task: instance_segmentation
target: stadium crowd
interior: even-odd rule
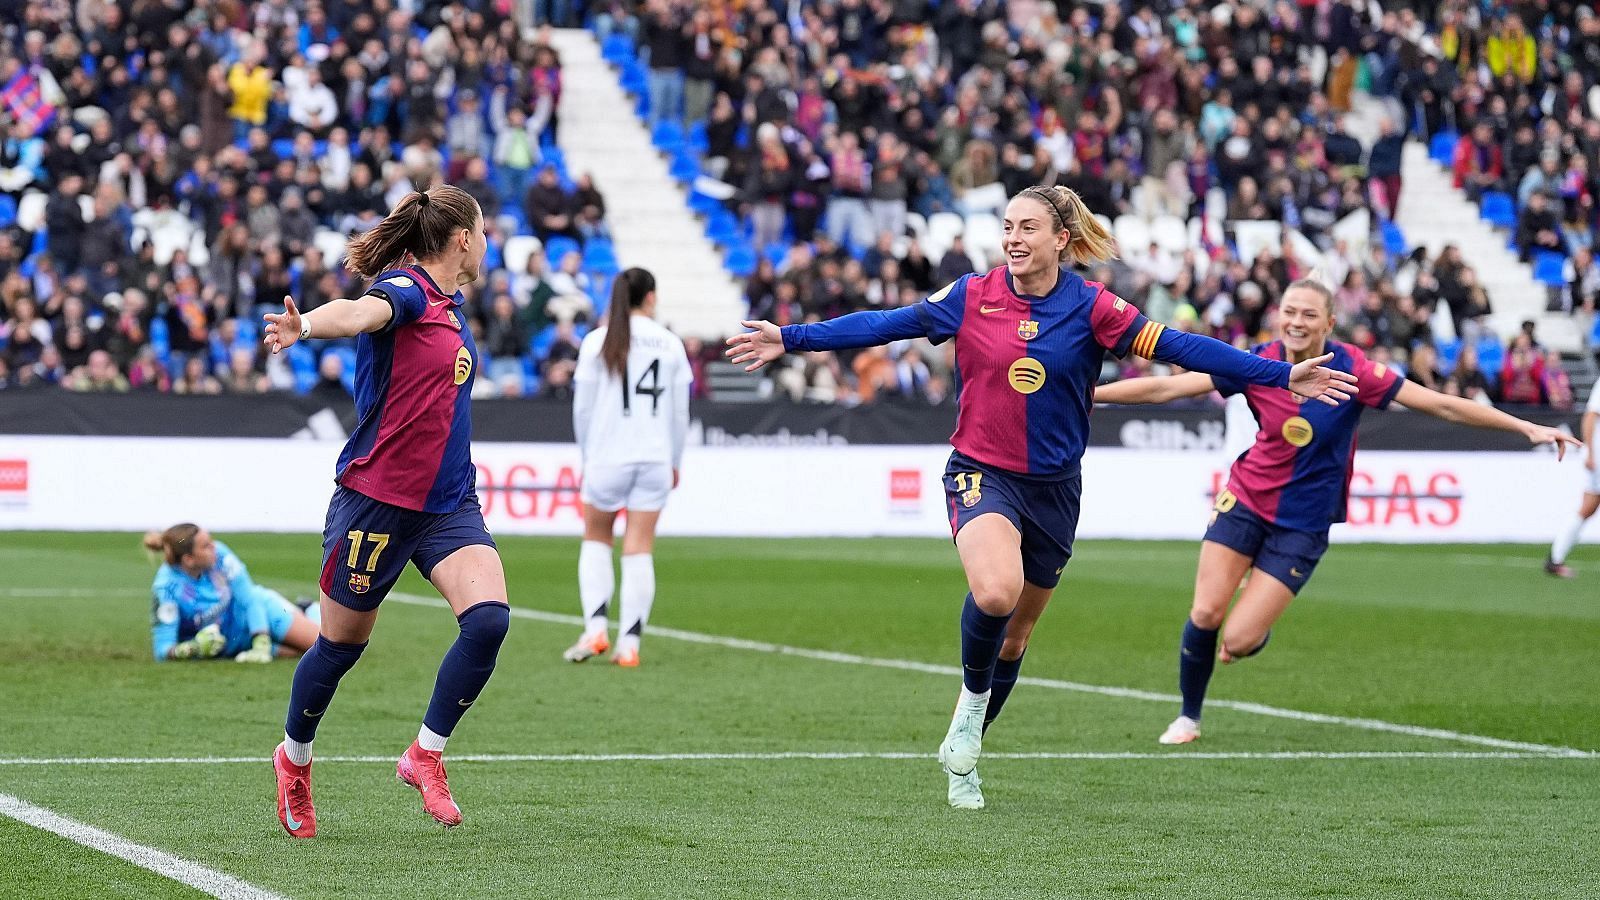
[[[1427,260],[1379,231],[1402,202],[1401,153],[1408,129],[1421,137],[1478,123],[1506,103],[1526,119],[1549,109],[1552,77],[1570,92],[1543,126],[1547,134],[1562,134],[1558,119],[1588,115],[1573,105],[1578,87],[1592,87],[1575,68],[1596,22],[1584,12],[1552,13],[1523,29],[1523,9],[1490,15],[1464,2],[1409,4],[1387,10],[1355,2],[1094,4],[903,0],[809,5],[790,17],[769,5],[650,0],[634,19],[602,15],[597,31],[633,33],[648,67],[649,121],[680,119],[705,142],[705,171],[739,190],[734,205],[759,256],[746,286],[752,315],[788,322],[914,300],[965,272],[998,264],[998,248],[970,248],[958,236],[934,259],[922,251],[922,225],[941,214],[993,215],[1022,187],[1036,183],[1069,185],[1108,218],[1201,220],[1186,247],[1123,240],[1123,260],[1099,276],[1166,323],[1246,344],[1271,333],[1271,302],[1281,287],[1311,270],[1296,246],[1317,248],[1340,296],[1341,335],[1404,369],[1421,347],[1418,378],[1447,390],[1512,402],[1571,403],[1558,360],[1517,340],[1503,346],[1480,325],[1490,306],[1474,272],[1453,249]],[[789,396],[863,403],[886,393],[939,401],[948,393],[948,352],[923,345],[851,355],[813,354],[774,375]],[[1241,254],[1232,225],[1240,220],[1277,222],[1305,238]],[[1538,34],[1541,78],[1504,79],[1512,34]],[[1358,94],[1377,98],[1390,113],[1363,142],[1350,113]],[[1367,209],[1373,213],[1372,244],[1340,238],[1339,222]],[[1435,314],[1452,321],[1454,337],[1438,348],[1430,324]],[[1600,286],[1587,254],[1577,280]]]
[[[485,392],[564,391],[577,336],[616,263],[608,257],[604,198],[587,177],[569,178],[554,142],[562,71],[544,33],[528,41],[502,3],[321,4],[315,0],[137,2],[0,4],[0,385],[59,384],[76,390],[151,390],[190,393],[347,390],[352,374],[352,347],[323,344],[280,359],[266,354],[258,341],[260,314],[293,293],[303,310],[361,289],[337,261],[346,237],[371,228],[412,185],[458,184],[479,200],[491,231],[493,273],[482,289],[467,288],[471,321],[491,362]],[[538,234],[527,262],[508,272],[499,253],[516,233]]]
[[[1600,283],[1589,248],[1594,207],[1584,173],[1599,172],[1600,126],[1590,110],[1600,25],[1583,7],[1537,5],[1492,13],[1461,0],[1380,8],[1351,1],[1093,4],[984,0],[839,0],[827,3],[545,0],[532,5],[544,23],[590,25],[602,40],[626,35],[646,67],[644,110],[653,128],[669,122],[698,137],[704,174],[734,189],[728,208],[757,252],[746,285],[752,315],[785,322],[916,300],[963,273],[998,263],[995,248],[928,240],[917,229],[943,213],[990,217],[1025,184],[1066,184],[1111,220],[1175,217],[1192,225],[1185,245],[1124,240],[1122,259],[1095,275],[1164,323],[1247,344],[1271,332],[1272,300],[1288,281],[1308,273],[1305,247],[1322,252],[1321,272],[1338,284],[1341,335],[1427,384],[1501,401],[1571,403],[1560,364],[1528,335],[1504,346],[1481,326],[1489,301],[1458,251],[1429,259],[1374,232],[1352,241],[1339,224],[1367,210],[1382,224],[1401,203],[1400,152],[1406,137],[1465,132],[1454,158],[1469,193],[1515,187],[1528,198],[1516,234],[1523,249],[1572,243],[1568,308],[1591,309]],[[503,3],[136,2],[0,4],[0,305],[0,384],[115,390],[340,392],[350,382],[351,348],[328,345],[277,360],[257,346],[258,313],[292,292],[308,309],[358,287],[331,261],[344,237],[368,227],[415,182],[453,181],[477,196],[490,220],[492,274],[468,307],[488,358],[484,393],[565,395],[579,336],[605,298],[616,260],[609,252],[604,197],[586,177],[569,178],[557,146],[560,61],[546,39],[526,40]],[[950,395],[949,350],[922,343],[849,355],[812,354],[773,374],[780,397],[856,404],[895,396],[940,403]],[[1360,95],[1384,98],[1394,115],[1359,138],[1349,111]],[[1282,223],[1283,239],[1242,249],[1237,221]],[[506,270],[501,252],[517,232],[539,237],[526,261]],[[716,347],[690,342],[698,367],[715,359]]]

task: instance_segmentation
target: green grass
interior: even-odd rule
[[[454,762],[450,775],[467,823],[449,833],[432,825],[386,763],[323,761],[317,767],[318,838],[295,843],[277,825],[267,764],[0,765],[0,791],[292,897],[1218,897],[1596,897],[1600,892],[1600,758],[1431,759],[989,759],[981,765],[990,808],[973,814],[945,807],[943,775],[930,759]],[[1536,547],[1335,547],[1262,656],[1218,672],[1212,696],[1586,750],[1600,749],[1600,565],[1584,565],[1573,583],[1544,578]],[[518,617],[490,685],[451,743],[452,755],[846,751],[930,753],[943,734],[957,685],[952,677],[646,636],[641,670],[560,662],[574,628]],[[149,566],[132,535],[6,533],[0,543],[0,665],[12,687],[0,709],[0,758],[265,756],[279,738],[292,665],[154,664],[148,660]],[[956,612],[964,589],[953,551],[945,541],[666,541],[659,548],[655,625],[864,656],[952,665],[957,660]],[[1030,650],[1024,675],[1172,693],[1177,634],[1188,605],[1195,545],[1084,542]],[[318,738],[319,755],[394,757],[412,738],[454,623],[440,608],[388,603],[368,651],[344,684]],[[989,752],[1162,752],[1153,739],[1176,712],[1169,704],[1023,685],[985,744]],[[195,891],[52,835],[0,817],[0,897],[188,897]],[[1288,751],[1488,751],[1481,745],[1212,709],[1202,743],[1170,754]],[[575,541],[502,539],[514,606],[575,613]],[[315,536],[224,535],[262,583],[305,593],[317,571]],[[413,573],[400,590],[432,595]]]

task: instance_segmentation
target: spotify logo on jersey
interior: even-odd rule
[[[1311,442],[1313,435],[1313,429],[1309,422],[1304,418],[1296,416],[1285,421],[1282,427],[1282,435],[1287,442],[1296,447],[1305,447]]]
[[[1030,394],[1040,389],[1044,384],[1046,377],[1045,369],[1039,361],[1030,357],[1024,357],[1018,359],[1011,364],[1008,371],[1009,382],[1013,389],[1022,394]]]
[[[458,350],[455,361],[454,370],[454,383],[458,386],[463,385],[471,373],[473,366],[471,354],[466,347],[462,346]]]

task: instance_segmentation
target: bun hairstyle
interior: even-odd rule
[[[182,557],[192,552],[194,538],[200,530],[198,526],[192,523],[182,523],[168,528],[164,532],[150,531],[144,535],[142,543],[146,551],[154,558],[158,558],[171,565],[178,565]]]
[[[1031,186],[1020,191],[1013,199],[1028,198],[1039,202],[1051,211],[1052,232],[1066,230],[1069,234],[1069,241],[1058,257],[1058,262],[1085,265],[1106,261],[1118,257],[1118,246],[1115,238],[1092,212],[1074,190],[1060,186]]]
[[[475,227],[480,213],[476,200],[464,190],[450,185],[416,191],[404,197],[376,227],[350,240],[346,248],[346,268],[369,279],[402,264],[408,254],[421,261],[439,256],[449,245],[450,239],[461,230],[470,230]]]

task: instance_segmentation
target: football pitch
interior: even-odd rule
[[[362,662],[346,678],[317,739],[317,838],[294,842],[277,825],[269,753],[279,739],[293,664],[151,663],[149,564],[132,534],[6,533],[0,540],[0,669],[7,677],[0,718],[0,897],[523,897],[958,897],[1573,897],[1600,897],[1600,565],[1580,549],[1574,582],[1547,579],[1538,547],[1336,545],[1261,656],[1217,671],[1200,743],[1161,748],[1154,739],[1175,714],[1176,641],[1188,606],[1197,544],[1083,542],[1033,640],[1017,691],[984,744],[985,811],[948,809],[945,777],[933,759],[958,689],[957,618],[965,584],[948,542],[915,540],[663,540],[657,550],[658,598],[637,671],[559,658],[576,635],[576,540],[501,538],[515,618],[492,682],[454,735],[445,759],[466,823],[447,832],[422,814],[417,793],[395,781],[393,760],[413,738],[455,622],[413,571],[388,602]],[[313,592],[319,548],[316,536],[222,534],[260,582],[291,595]]]

